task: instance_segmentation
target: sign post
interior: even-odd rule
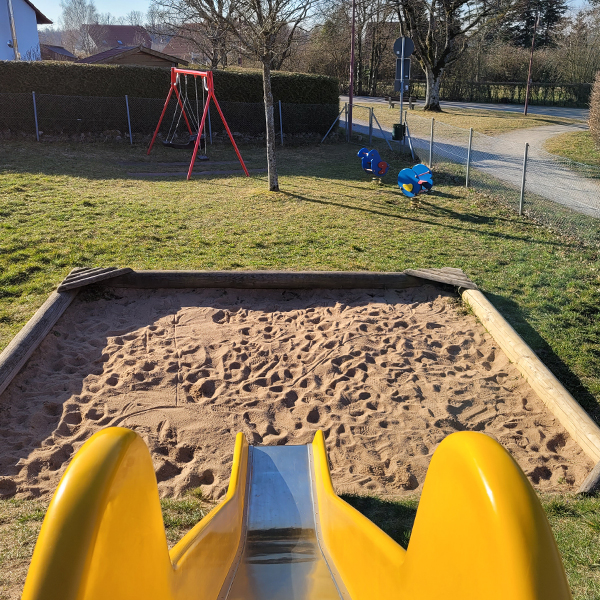
[[[400,129],[401,135],[400,139],[404,140],[403,109],[403,97],[407,87],[407,83],[410,78],[410,57],[414,51],[414,42],[409,38],[403,36],[396,40],[393,47],[394,52],[397,57],[396,66],[395,90],[400,92]]]

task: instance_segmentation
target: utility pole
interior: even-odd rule
[[[356,0],[352,0],[352,13],[351,36],[351,51],[350,70],[349,93],[349,100],[347,121],[348,123],[348,139],[350,140],[352,133],[353,96],[354,76],[355,50],[355,22]]]
[[[14,17],[13,9],[12,4],[12,0],[7,0],[7,5],[11,32],[12,42],[12,46],[14,53],[15,60],[18,61],[22,59],[19,52],[18,47]]]
[[[528,111],[528,107],[530,88],[531,81],[532,65],[534,49],[536,35],[536,31],[539,23],[539,12],[536,15],[536,20],[534,24],[533,36],[532,41],[531,51],[529,65],[526,92],[524,111],[524,115],[526,116]]]

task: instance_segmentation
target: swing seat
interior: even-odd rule
[[[197,138],[197,134],[193,134],[189,136],[189,141],[186,143],[178,143],[171,141],[166,140],[162,141],[163,146],[175,149],[179,149],[183,150],[188,149],[192,149],[193,151]],[[195,160],[208,160],[208,157],[203,155],[198,155]],[[205,137],[203,133],[202,138],[203,141]]]

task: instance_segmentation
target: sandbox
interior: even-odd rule
[[[133,272],[128,270],[79,272],[73,274],[1,356],[4,376],[0,383],[0,475],[0,495],[26,498],[52,493],[74,452],[96,431],[112,425],[137,430],[151,449],[161,495],[178,496],[200,487],[205,497],[216,500],[225,493],[230,473],[232,441],[239,430],[254,444],[304,444],[311,441],[317,428],[324,430],[336,491],[396,496],[419,493],[432,453],[444,437],[459,430],[483,431],[507,447],[536,488],[543,491],[575,491],[595,464],[595,425],[578,412],[568,423],[542,391],[537,394],[517,366],[474,315],[464,310],[452,285],[464,289],[476,287],[456,270],[386,274],[345,274]],[[577,437],[581,428],[591,445],[587,449]]]

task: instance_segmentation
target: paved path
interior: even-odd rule
[[[528,140],[533,146],[529,155],[527,170],[527,191],[568,207],[573,210],[600,219],[600,172],[592,167],[587,170],[583,167],[575,171],[570,168],[574,163],[543,151],[540,146],[547,138],[574,127],[552,126],[520,130],[499,136],[492,137],[479,134],[474,135],[471,162],[472,168],[483,172],[511,185],[515,190],[517,200],[521,184],[524,144]],[[466,148],[438,132],[435,139],[434,150],[434,160],[446,160],[460,164],[466,165],[467,155]],[[429,149],[429,138],[420,137],[413,134],[412,140],[415,150],[420,151],[420,155],[427,157]],[[368,122],[354,121],[353,130],[368,137]],[[381,139],[381,132],[375,126],[373,136]],[[391,133],[384,130],[384,137],[391,141]],[[411,120],[420,119],[409,115],[408,123],[410,128]],[[576,124],[577,129],[583,128]]]
[[[589,117],[589,110],[582,108],[574,108],[551,106],[544,106],[532,105],[528,107],[528,114],[565,118],[569,118],[583,121],[587,121]],[[452,102],[440,101],[442,107],[448,107],[483,110],[494,110],[504,112],[512,112],[523,113],[524,106],[515,104],[478,103],[462,102]],[[354,96],[354,104],[367,104],[371,103],[382,104],[388,104],[385,98],[374,97]],[[348,102],[348,96],[340,96],[340,101],[344,102]],[[422,105],[425,101],[417,101],[416,105]]]
[[[495,138],[509,141],[522,146],[526,143],[530,143],[530,151],[543,150],[544,143],[549,139],[560,134],[578,131],[584,131],[589,129],[587,123],[580,123],[565,125],[553,125],[511,130],[511,131],[494,136]]]

